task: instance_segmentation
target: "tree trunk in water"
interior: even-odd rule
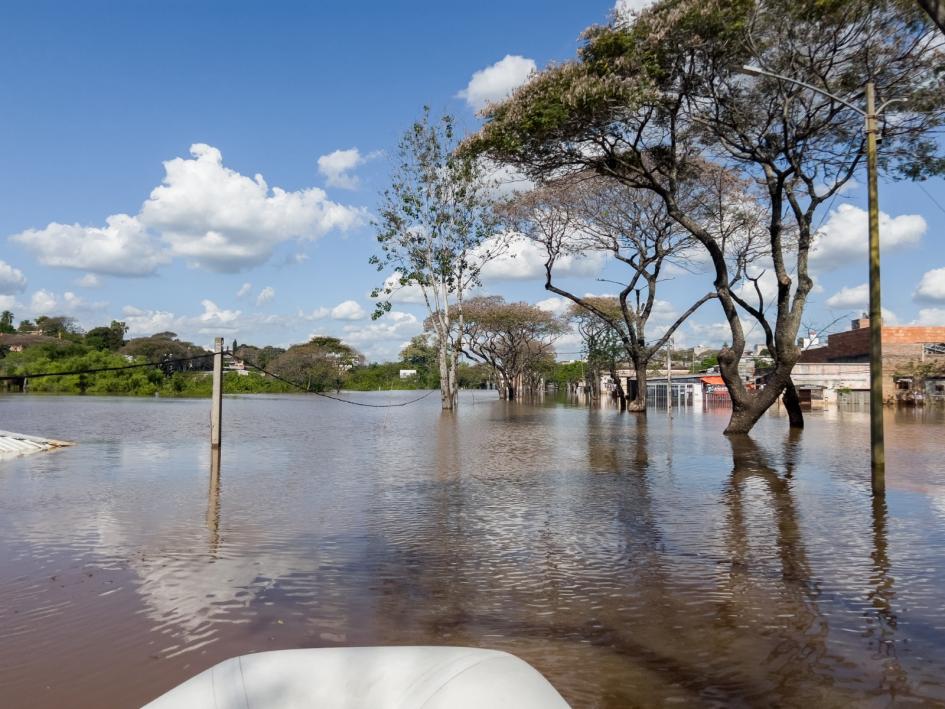
[[[632,412],[646,414],[647,372],[646,365],[635,363],[634,367],[636,375],[636,390],[635,395],[629,400],[628,410]]]
[[[724,432],[727,435],[747,434],[762,416],[777,400],[791,381],[790,374],[793,365],[780,364],[773,372],[764,388],[760,390],[749,390],[741,383],[737,367],[737,361],[732,352],[724,350],[719,355],[720,371],[729,391],[732,402],[732,414],[728,425]]]
[[[509,401],[515,400],[516,394],[516,390],[514,385],[510,380],[507,385],[507,397]]]
[[[447,348],[444,338],[440,338],[440,342],[438,356],[440,371],[441,406],[442,410],[452,410],[454,405],[454,398],[451,392],[451,379]]]
[[[804,419],[799,397],[795,386],[792,380],[789,380],[784,392],[783,399],[789,419],[789,424],[790,428],[800,429],[804,428]]]
[[[612,364],[610,368],[610,374],[615,386],[615,390],[619,403],[620,411],[623,412],[627,410],[627,397],[621,381],[617,374],[616,367]]]

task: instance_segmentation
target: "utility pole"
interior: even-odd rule
[[[211,422],[211,450],[219,450],[221,443],[222,396],[223,343],[223,337],[216,337],[214,344],[212,387]]]
[[[871,487],[874,495],[883,495],[885,491],[885,467],[882,362],[882,327],[878,196],[877,175],[877,116],[875,102],[875,87],[872,80],[866,83],[866,104],[865,127],[867,154],[869,241],[869,304],[870,350],[870,415],[871,437]]]
[[[671,359],[672,345],[672,340],[671,338],[666,342],[667,348],[667,407],[670,418],[672,417],[672,401],[671,399],[672,395],[671,372],[672,363]]]
[[[885,460],[883,414],[882,369],[882,330],[878,198],[877,175],[878,118],[890,104],[905,100],[896,98],[889,99],[878,108],[876,107],[875,84],[871,79],[866,84],[866,110],[809,83],[764,70],[747,64],[741,68],[745,73],[757,76],[766,76],[798,85],[827,97],[847,107],[861,115],[865,120],[864,130],[866,139],[869,225],[869,303],[870,325],[870,382],[871,486],[873,495],[885,495]]]

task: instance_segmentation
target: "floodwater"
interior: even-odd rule
[[[651,411],[646,418],[548,401],[538,405],[502,402],[481,393],[464,395],[458,416],[441,415],[436,395],[407,408],[368,409],[305,396],[228,398],[224,407],[224,447],[219,475],[211,477],[207,401],[0,396],[0,428],[79,441],[73,448],[0,463],[0,703],[5,707],[120,707],[140,705],[223,658],[268,649],[379,644],[451,644],[503,648],[539,667],[574,707],[625,707],[663,704],[822,707],[945,703],[945,411],[889,411],[887,425],[889,494],[884,504],[869,497],[868,415],[859,409],[810,413],[804,433],[792,437],[782,416],[770,415],[759,423],[750,442],[733,443],[721,435],[726,411]],[[414,392],[350,395],[364,401],[407,400]]]

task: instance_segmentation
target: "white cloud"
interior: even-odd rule
[[[385,279],[382,289],[382,297],[386,297],[391,303],[425,304],[425,299],[422,290],[419,285],[412,281],[406,285],[400,285],[401,276],[400,272],[396,272]],[[384,296],[383,292],[389,289],[391,291],[389,296]]]
[[[130,336],[145,336],[166,331],[177,331],[182,323],[180,319],[171,312],[156,310],[145,310],[132,306],[125,306],[122,310],[122,318],[128,327]]]
[[[297,317],[303,320],[309,321],[322,320],[330,314],[330,309],[323,307],[319,307],[307,313],[300,309],[297,313]]]
[[[866,211],[849,204],[842,204],[833,211],[815,237],[810,254],[810,266],[823,270],[830,270],[866,259],[868,251],[868,216]],[[918,214],[893,216],[880,212],[880,242],[883,249],[895,248],[918,244],[927,229],[926,221]]]
[[[354,170],[367,162],[380,156],[380,152],[376,151],[363,156],[357,148],[342,150],[336,150],[329,154],[320,156],[317,161],[318,171],[325,178],[328,186],[352,190],[357,189],[360,185],[360,180],[358,176],[352,174]]]
[[[275,297],[275,290],[269,286],[265,286],[260,292],[257,297],[256,302],[256,306],[261,306],[270,301]]]
[[[251,292],[252,288],[252,283],[248,282],[244,282],[243,284],[237,292],[236,295],[237,298],[243,298]]]
[[[347,300],[332,308],[331,313],[332,319],[339,320],[358,320],[362,319],[366,316],[366,312],[362,306],[356,301],[352,300]]]
[[[99,288],[102,284],[102,279],[98,276],[92,273],[87,273],[75,281],[76,285],[83,288]]]
[[[472,76],[466,88],[458,92],[457,96],[464,99],[470,107],[478,111],[490,103],[507,97],[516,88],[525,82],[537,68],[534,60],[518,55],[506,55],[503,59],[483,69],[476,71]]]
[[[210,334],[215,335],[236,333],[239,329],[236,325],[242,311],[220,309],[214,302],[208,299],[200,301],[205,312],[197,316],[196,320],[199,325],[198,332],[202,334]]]
[[[11,266],[4,261],[0,260],[0,294],[9,295],[25,290],[27,283],[27,279],[20,270]]]
[[[328,200],[323,190],[312,188],[289,192],[277,187],[269,188],[262,175],[257,174],[252,179],[223,166],[220,150],[205,144],[194,144],[191,148],[192,159],[177,158],[164,162],[166,174],[163,184],[154,189],[142,208],[140,218],[143,223],[159,232],[173,254],[187,259],[191,264],[215,271],[230,272],[261,264],[269,259],[278,244],[294,238],[314,239],[334,229],[345,231],[363,223],[366,214],[363,209],[346,206]]]
[[[491,281],[531,279],[543,279],[545,275],[545,263],[548,255],[541,245],[523,237],[517,237],[510,240],[507,251],[502,255],[486,263],[481,271],[482,279]],[[606,253],[593,251],[580,254],[570,254],[559,257],[554,266],[554,277],[594,277],[599,274],[607,258]],[[485,248],[490,248],[488,243]]]
[[[914,300],[922,302],[939,303],[945,303],[945,268],[938,268],[927,271],[922,277],[913,295]]]
[[[864,283],[854,287],[844,287],[838,292],[826,300],[826,305],[831,308],[844,309],[862,309],[868,307],[869,299],[869,293],[868,284]]]
[[[620,19],[629,19],[636,14],[650,6],[655,0],[617,0],[614,10],[615,15]]]
[[[53,311],[56,307],[58,303],[54,293],[41,289],[33,293],[30,303],[30,310],[35,315],[54,315]]]
[[[563,297],[554,296],[536,302],[535,306],[542,310],[553,314],[559,316],[565,315],[569,310],[573,302]]]
[[[139,276],[153,273],[157,267],[168,262],[171,258],[158,247],[138,218],[123,213],[107,217],[105,227],[84,227],[77,224],[72,225],[51,223],[43,229],[29,229],[11,237],[11,241],[20,244],[35,255],[42,265],[86,270],[93,273],[126,276]]]
[[[406,340],[422,331],[422,324],[418,318],[412,314],[400,311],[391,311],[378,320],[365,325],[348,325],[344,327],[343,340],[361,350],[370,358],[394,359]]]
[[[0,295],[0,310],[9,310],[13,311],[19,309],[22,305],[11,295]]]
[[[945,326],[945,308],[924,308],[919,311],[917,319],[911,324],[925,326]]]

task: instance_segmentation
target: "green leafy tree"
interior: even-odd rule
[[[662,201],[667,216],[690,232],[711,258],[716,294],[732,333],[732,345],[719,353],[719,367],[733,400],[727,434],[746,433],[782,394],[795,394],[790,374],[799,356],[797,333],[813,283],[808,270],[819,214],[864,166],[865,148],[861,115],[847,106],[801,86],[766,77],[746,77],[740,67],[749,63],[805,82],[834,95],[854,97],[871,79],[881,102],[893,98],[904,100],[884,127],[880,166],[892,178],[919,179],[945,171],[936,136],[945,118],[945,56],[938,31],[916,4],[894,0],[707,2],[700,0],[662,0],[630,19],[616,18],[609,26],[589,28],[577,60],[550,67],[519,88],[510,99],[488,108],[484,129],[466,144],[466,151],[520,166],[538,180],[589,170],[636,189],[649,190]],[[735,174],[765,210],[767,265],[777,291],[769,303],[758,288],[741,289],[717,229],[713,198],[719,174]],[[774,364],[764,389],[748,390],[737,370],[746,345],[742,315],[759,324]],[[788,397],[792,426],[804,423],[796,397]]]
[[[517,383],[519,379],[535,381],[529,374],[534,371],[547,371],[549,356],[554,356],[553,342],[568,330],[566,324],[552,314],[528,303],[508,303],[500,296],[480,296],[467,300],[464,323],[463,352],[472,360],[489,365],[501,378],[506,396],[511,400],[518,396]]]
[[[334,337],[318,336],[311,339],[308,343],[293,346],[270,362],[270,367],[273,372],[281,377],[300,384],[314,391],[340,390],[350,375],[353,369],[364,364],[364,357],[357,350]]]
[[[479,284],[482,266],[504,250],[506,236],[495,236],[490,186],[478,161],[457,154],[454,120],[449,114],[436,122],[431,121],[429,109],[425,107],[423,116],[403,136],[398,147],[398,161],[391,178],[391,186],[384,192],[375,226],[379,252],[369,260],[379,271],[390,274],[383,286],[373,292],[371,297],[378,298],[375,319],[391,309],[391,300],[401,288],[418,287],[427,307],[438,353],[442,408],[450,410],[457,406],[457,364],[462,345],[464,301],[469,290]]]
[[[0,333],[7,334],[11,334],[16,332],[16,328],[14,326],[14,316],[12,312],[7,309],[0,314]]]
[[[127,325],[123,322],[113,320],[108,327],[97,327],[92,329],[87,332],[84,339],[86,344],[95,349],[100,350],[116,351],[125,345],[125,336],[128,331]]]

